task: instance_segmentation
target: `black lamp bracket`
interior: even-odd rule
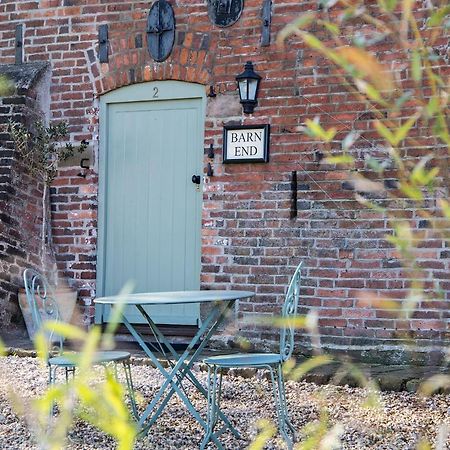
[[[270,30],[272,18],[272,0],[264,0],[263,4],[262,17],[262,29],[261,46],[270,46]]]
[[[99,62],[102,63],[108,63],[108,26],[107,24],[103,24],[99,26],[98,35],[98,50]]]
[[[208,153],[207,154],[209,159],[214,159],[215,153],[214,155],[214,150],[213,145],[211,142],[208,149]]]

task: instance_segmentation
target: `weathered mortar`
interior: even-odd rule
[[[410,321],[400,320],[387,311],[360,306],[359,295],[369,290],[401,299],[406,295],[408,285],[394,251],[383,237],[391,231],[386,216],[362,209],[354,200],[354,193],[345,171],[318,163],[318,146],[297,129],[305,120],[320,115],[323,126],[361,131],[363,144],[355,150],[359,170],[366,170],[365,157],[387,158],[385,150],[372,129],[373,116],[351,96],[333,75],[327,62],[293,38],[282,51],[275,45],[260,47],[261,1],[248,0],[240,20],[232,27],[220,29],[212,25],[206,14],[206,2],[173,1],[177,25],[176,42],[171,56],[164,63],[154,63],[147,54],[145,38],[146,18],[150,2],[124,1],[41,0],[37,1],[11,1],[0,6],[0,20],[3,25],[1,63],[11,62],[14,57],[14,28],[17,23],[25,24],[25,57],[27,61],[50,60],[52,67],[50,118],[68,120],[73,141],[84,139],[95,143],[98,135],[98,96],[122,86],[148,81],[171,79],[203,84],[207,93],[212,85],[218,97],[208,99],[208,113],[205,125],[205,149],[212,143],[215,149],[214,174],[205,187],[204,200],[202,265],[202,286],[206,288],[230,287],[255,290],[256,300],[239,305],[246,336],[262,345],[274,341],[274,330],[256,326],[256,317],[277,313],[289,278],[300,259],[306,262],[300,312],[318,311],[322,343],[327,349],[397,362],[405,359],[404,345],[409,343],[405,333],[418,345],[417,361],[440,359],[443,347],[449,343],[450,258],[443,242],[430,234],[419,256],[427,289],[433,289],[432,280],[438,280],[444,297],[421,303]],[[85,309],[86,322],[92,321],[96,279],[97,173],[95,164],[84,179],[78,176],[79,168],[64,168],[54,185],[53,222],[60,266],[78,284]],[[230,122],[271,123],[271,152],[269,164],[225,166],[221,164],[222,125]],[[263,76],[258,105],[253,116],[244,118],[238,101],[235,78],[247,60],[252,60],[258,73]],[[317,9],[316,1],[287,0],[273,3],[272,42],[282,27],[303,11]],[[109,25],[109,64],[99,64],[97,54],[98,26],[101,22]],[[408,203],[401,200],[390,205],[419,229],[425,225]],[[290,177],[293,170],[298,172],[298,217],[290,220]],[[413,130],[426,144],[422,149],[408,148],[407,157],[414,159],[435,148],[426,135],[426,127]],[[396,56],[387,44],[380,44],[379,51],[395,68]],[[300,332],[299,341],[306,352],[309,346],[309,338]],[[390,176],[384,182],[387,189],[392,191],[397,187]],[[436,42],[437,47],[444,48],[449,42]]]
[[[42,186],[24,168],[7,131],[9,119],[28,124],[37,119],[42,119],[41,106],[49,96],[48,64],[39,62],[22,65],[0,65],[0,74],[8,78],[14,85],[13,92],[0,99],[0,260],[0,324],[3,332],[22,323],[17,297],[18,289],[23,286],[21,276],[24,268],[31,265],[35,266],[39,264],[38,251],[40,243],[39,224],[42,217],[41,210]]]

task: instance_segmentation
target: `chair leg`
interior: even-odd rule
[[[200,450],[204,450],[206,446],[213,436],[215,427],[217,423],[220,398],[221,394],[222,378],[222,371],[216,366],[208,366],[208,386],[207,409],[207,429],[204,437],[200,445]],[[218,372],[219,374],[219,382],[218,379]]]
[[[133,415],[136,420],[139,420],[139,417],[137,409],[136,401],[134,393],[134,388],[132,378],[131,370],[131,366],[129,361],[124,361],[123,363],[123,367],[125,375],[127,386],[128,391],[130,398],[131,406]]]
[[[272,385],[275,407],[278,423],[280,433],[285,441],[289,450],[293,449],[293,441],[289,436],[286,429],[286,421],[285,423],[286,412],[282,401],[282,397],[278,382],[278,369],[269,366],[269,369]]]
[[[65,367],[65,375],[66,383],[70,382],[69,381],[69,372],[72,376],[72,380],[75,376],[75,367]]]
[[[49,370],[48,387],[52,387],[55,384],[56,380],[56,373],[58,366],[53,366],[49,364],[49,366],[48,364]],[[51,419],[54,415],[56,412],[56,405],[53,401],[49,411],[49,418]]]
[[[282,405],[284,412],[284,421],[287,426],[291,432],[293,437],[293,442],[297,442],[298,438],[296,430],[289,418],[288,410],[287,406],[285,390],[284,379],[282,368],[281,364],[278,368],[278,383]]]
[[[49,363],[49,372],[48,385],[50,386],[54,384],[56,380],[56,374],[57,366],[51,366]]]

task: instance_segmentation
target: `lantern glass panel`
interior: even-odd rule
[[[239,80],[238,84],[239,86],[239,92],[241,100],[247,100],[248,98],[248,80],[246,79],[242,79],[244,80]]]
[[[252,100],[252,101],[256,100],[256,92],[258,84],[258,80],[254,79],[249,79],[248,82],[248,100]]]

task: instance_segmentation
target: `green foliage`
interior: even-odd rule
[[[377,121],[375,123],[375,127],[379,134],[390,144],[394,147],[396,147],[407,137],[410,130],[417,120],[419,115],[415,114],[415,115],[411,117],[403,124],[393,130],[391,130],[382,123],[383,122]]]
[[[374,128],[390,153],[392,163],[388,167],[392,174],[392,164],[396,172],[400,194],[412,202],[422,218],[432,219],[425,200],[440,186],[445,189],[448,184],[448,171],[441,171],[436,155],[431,146],[428,154],[416,163],[405,157],[406,149],[420,145],[412,131],[419,126],[423,129],[428,126],[428,136],[434,136],[447,149],[447,155],[440,158],[448,159],[450,155],[450,136],[448,128],[449,102],[449,84],[438,71],[437,54],[432,46],[444,32],[446,22],[449,18],[450,9],[447,4],[425,7],[423,12],[428,15],[428,20],[414,18],[414,0],[378,0],[378,12],[375,5],[363,1],[336,0],[320,2],[324,8],[322,13],[307,13],[289,25],[280,34],[277,42],[281,43],[292,34],[298,37],[309,47],[328,59],[335,68],[335,73],[345,87],[375,115]],[[342,153],[337,155],[330,145],[336,137],[336,131],[333,127],[326,131],[316,119],[306,119],[304,130],[307,135],[323,143],[327,154],[323,162],[350,167],[354,167],[355,159],[351,152],[354,145],[361,137],[352,131],[341,141]],[[401,82],[370,47],[384,39],[402,54],[404,64],[408,66],[415,86],[404,88]],[[400,226],[389,240],[404,251],[404,245],[410,245],[409,258],[414,258],[414,250],[421,242],[420,236],[412,237],[405,242],[404,229]],[[448,239],[448,234],[442,230],[450,228],[446,207],[447,203],[437,198],[438,209],[435,215],[442,220],[436,231]],[[373,158],[368,158],[366,165],[382,178],[387,166]],[[390,214],[389,210],[356,194],[356,199],[368,207]],[[376,39],[360,35],[360,25],[364,25]],[[368,190],[377,188],[369,179]],[[364,186],[360,176],[357,181],[360,186]],[[406,120],[400,120],[405,114],[407,110]],[[333,8],[339,13],[330,14]],[[412,236],[418,232],[410,230]]]
[[[418,394],[427,397],[433,393],[442,389],[450,390],[450,375],[444,374],[436,374],[427,379],[427,380],[421,385]]]
[[[46,185],[50,185],[56,176],[59,164],[73,156],[76,152],[81,153],[86,149],[88,144],[83,140],[79,146],[75,146],[69,142],[64,142],[68,136],[68,126],[66,122],[61,122],[48,125],[41,121],[36,122],[32,130],[20,123],[11,121],[9,125],[9,130],[16,147],[26,165],[32,173],[40,176]]]
[[[267,420],[260,420],[257,425],[259,430],[258,434],[248,448],[248,450],[263,450],[265,447],[267,442],[275,435],[277,430],[273,423]]]
[[[285,364],[283,370],[286,376],[294,380],[299,380],[303,378],[306,374],[315,369],[332,363],[336,361],[331,355],[320,355],[314,356],[308,359],[300,364],[295,364],[295,360],[287,361]]]
[[[320,142],[325,153],[324,164],[338,164],[349,171],[349,178],[355,188],[355,199],[363,205],[387,216],[394,232],[386,236],[387,241],[393,246],[403,263],[405,273],[410,279],[410,290],[403,300],[384,298],[367,291],[360,297],[366,306],[389,311],[401,318],[410,318],[419,303],[440,297],[439,279],[433,293],[425,292],[419,265],[416,260],[424,240],[429,236],[442,238],[446,245],[450,246],[450,205],[444,195],[448,194],[449,174],[445,162],[450,156],[449,112],[450,83],[438,69],[446,64],[439,60],[439,51],[433,47],[445,35],[450,19],[450,6],[444,0],[422,5],[417,19],[414,14],[417,3],[413,0],[377,0],[376,4],[363,0],[321,0],[322,12],[304,14],[280,33],[278,42],[281,46],[290,35],[299,38],[308,47],[327,59],[333,68],[333,75],[377,119],[371,122],[373,130],[389,155],[389,159],[382,161],[369,156],[365,161],[365,167],[381,180],[389,170],[388,178],[395,178],[398,190],[388,192],[381,183],[363,173],[356,172],[357,162],[353,147],[362,138],[355,131],[349,132],[341,142],[342,153],[337,154],[334,145],[336,138],[336,128],[324,129],[317,118],[306,120],[303,129],[306,135]],[[322,412],[320,419],[307,425],[303,432],[306,437],[296,449],[339,448],[339,424],[334,428],[326,413]],[[343,362],[335,377],[350,375],[368,390],[366,406],[378,407],[377,387],[356,366]],[[322,353],[299,365],[292,361],[286,362],[285,373],[295,379],[301,378],[311,369],[338,361]],[[388,45],[400,60],[401,66],[407,69],[413,83],[406,83],[383,61],[379,51],[375,46],[380,43]],[[433,229],[425,231],[417,229],[389,206],[391,200],[414,210],[417,217],[427,220]],[[420,391],[423,396],[450,386],[450,378],[446,375],[437,375],[424,383]],[[421,135],[434,140],[427,148],[428,154],[414,160],[409,153],[410,149],[419,148],[423,154],[424,145],[417,137],[419,128]],[[370,201],[361,195],[361,191],[376,191],[384,196],[382,201]],[[428,442],[420,440],[417,448],[423,450],[431,448]],[[302,328],[308,328],[300,318],[294,323]],[[309,329],[311,337],[318,336],[318,330]]]
[[[92,382],[96,375],[93,363],[96,351],[110,349],[118,323],[118,320],[109,322],[107,330],[102,336],[100,327],[95,326],[88,332],[72,325],[59,322],[46,321],[35,339],[35,347],[44,364],[51,353],[51,344],[48,340],[48,333],[52,332],[81,345],[81,351],[77,353],[64,353],[65,358],[72,358],[77,367],[75,376],[66,383],[60,383],[50,386],[45,393],[33,402],[33,416],[37,423],[37,438],[42,448],[47,448],[51,450],[60,450],[64,448],[68,431],[76,419],[81,419],[100,429],[111,436],[116,440],[118,450],[132,450],[138,432],[137,425],[133,420],[126,405],[124,387],[117,381],[114,369],[109,366],[104,367],[104,380],[98,383]],[[111,320],[120,318],[124,305],[120,302],[111,312]],[[127,284],[118,296],[123,297],[131,293],[131,286]],[[58,410],[57,415],[52,414],[56,406]]]
[[[444,21],[450,14],[450,5],[446,5],[444,6],[439,8],[431,14],[431,15],[428,20],[428,26],[431,27],[438,27],[442,25]]]
[[[330,164],[342,164],[340,165],[352,164],[354,163],[354,159],[351,155],[345,154],[340,154],[342,155],[333,156],[329,156],[325,158],[325,163]]]
[[[378,0],[378,5],[379,3],[380,8],[383,12],[387,12],[392,13],[396,7],[398,2],[398,0]]]
[[[42,121],[37,121],[30,130],[23,124],[18,122],[10,121],[8,130],[14,142],[15,148],[19,153],[24,164],[32,174],[40,178],[44,184],[42,195],[42,217],[41,238],[40,257],[43,272],[49,270],[51,274],[55,273],[56,262],[53,247],[50,219],[50,205],[49,188],[57,173],[59,165],[77,153],[82,153],[89,144],[83,140],[78,147],[66,141],[68,137],[68,126],[66,122],[61,122],[47,125]]]
[[[328,415],[325,411],[322,411],[320,418],[318,421],[308,423],[304,428],[305,439],[296,448],[299,450],[310,450],[323,449],[332,450],[341,448],[340,441],[340,435],[344,432],[343,427],[339,424],[333,426]]]
[[[319,118],[317,117],[313,120],[307,119],[305,122],[304,132],[309,136],[315,138],[313,139],[318,139],[328,143],[332,141],[335,136],[337,131],[334,127],[327,130],[323,129],[319,122]]]
[[[422,77],[422,63],[420,54],[417,50],[413,50],[412,53],[411,58],[411,62],[412,76],[414,81],[419,82],[421,81]]]
[[[13,83],[8,78],[4,76],[0,76],[0,97],[5,97],[3,96],[11,95],[14,91],[15,88]]]

